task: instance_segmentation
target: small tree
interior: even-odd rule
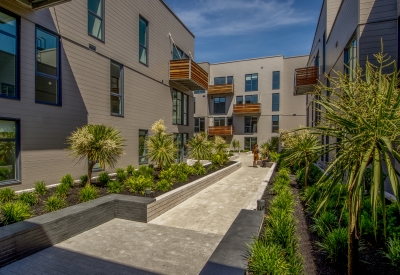
[[[111,126],[101,125],[91,125],[89,124],[77,129],[75,132],[72,132],[71,136],[67,138],[67,144],[69,144],[68,150],[70,150],[72,155],[76,157],[78,162],[84,160],[88,160],[88,174],[87,185],[90,185],[93,167],[97,162],[102,167],[108,166],[112,168],[117,164],[118,160],[124,153],[123,146],[123,140],[120,132]]]
[[[211,156],[212,150],[212,146],[211,142],[207,139],[207,134],[204,132],[200,132],[192,137],[192,138],[188,140],[187,145],[189,152],[189,156],[192,158],[197,160],[197,162],[200,162],[200,160],[209,159]]]
[[[213,150],[215,154],[225,154],[225,149],[229,148],[229,144],[227,144],[225,139],[224,139],[220,136],[216,135],[213,140],[212,143]]]
[[[173,134],[166,134],[166,127],[164,124],[164,120],[160,119],[153,124],[151,129],[154,134],[148,138],[147,143],[147,149],[148,153],[147,155],[150,160],[156,163],[158,167],[159,167],[162,171],[163,167],[171,165],[175,160],[177,149],[174,145]]]
[[[233,149],[234,147],[234,150],[238,149],[236,150],[239,151],[241,146],[240,141],[238,140],[232,140],[232,144],[231,142]]]

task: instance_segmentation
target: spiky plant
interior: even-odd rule
[[[235,151],[236,150],[239,151],[241,146],[240,141],[238,140],[232,140],[231,145]]]
[[[201,160],[209,159],[211,157],[212,149],[212,144],[207,138],[207,134],[204,132],[200,132],[192,137],[192,138],[188,140],[187,144],[189,152],[189,156],[193,159],[196,159],[198,163]]]

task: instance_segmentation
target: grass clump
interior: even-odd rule
[[[84,176],[83,174],[80,178],[81,182],[81,185],[83,185],[87,183],[88,177],[86,174]]]
[[[31,206],[36,205],[38,202],[38,197],[35,193],[29,192],[22,192],[18,197],[19,200]]]
[[[123,191],[124,187],[124,186],[121,182],[117,181],[109,181],[107,185],[107,192],[110,193],[121,193]]]
[[[55,194],[60,197],[66,197],[69,191],[70,187],[70,185],[66,183],[61,183],[61,184],[57,186],[55,190]]]
[[[331,231],[337,227],[338,223],[338,219],[335,214],[331,211],[327,211],[322,213],[316,217],[313,218],[313,225],[310,226],[310,230],[313,232],[316,232],[319,237],[324,237],[328,235]]]
[[[285,258],[285,252],[283,248],[278,245],[274,244],[269,245],[265,245],[262,241],[255,240],[250,248],[250,257],[248,265],[248,269],[254,274],[283,275],[290,275],[289,271],[290,267],[288,263]]]
[[[348,244],[347,241],[348,235],[347,228],[337,228],[328,233],[322,242],[317,243],[321,248],[327,255],[327,258],[332,262],[336,262],[339,260],[347,257]]]
[[[72,188],[74,185],[74,180],[70,174],[67,174],[61,178],[61,184],[63,184],[67,185]]]
[[[400,267],[400,238],[399,238],[396,236],[392,237],[394,238],[389,237],[387,243],[387,248],[388,252],[384,252],[384,256],[389,259],[392,265],[396,267]]]
[[[96,187],[92,185],[85,185],[79,192],[79,197],[81,202],[86,202],[97,198],[98,196],[98,191]]]
[[[22,221],[31,217],[30,209],[29,205],[21,201],[17,201],[15,202],[7,202],[3,205],[1,206],[1,210],[3,218],[2,223],[4,225],[6,225],[17,222]]]
[[[15,191],[10,188],[7,187],[7,188],[0,189],[0,202],[4,203],[12,201],[16,196],[15,193]]]
[[[45,195],[47,193],[47,189],[46,185],[44,181],[36,181],[34,184],[34,189],[36,194],[41,195]]]
[[[99,174],[98,179],[98,183],[102,186],[106,186],[110,180],[110,178],[107,172],[103,172]]]
[[[67,204],[64,198],[57,196],[57,194],[53,194],[55,195],[50,196],[46,202],[45,204],[45,208],[47,212],[53,212],[57,210],[61,209],[67,206]]]

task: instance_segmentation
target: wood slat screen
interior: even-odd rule
[[[317,65],[312,67],[300,68],[295,70],[296,80],[295,84],[296,86],[309,85],[314,85],[318,84],[318,69]]]
[[[170,80],[175,82],[180,85],[185,87],[190,90],[208,90],[208,73],[192,60],[190,59],[182,59],[180,60],[170,60]]]
[[[232,84],[223,84],[219,85],[210,85],[208,89],[208,93],[209,95],[224,94],[229,94],[234,93],[234,85]]]
[[[203,69],[196,63],[192,60],[191,61],[191,78],[201,86],[205,89],[208,89],[208,73]]]
[[[184,59],[182,60],[171,60],[170,63],[170,78],[171,80],[178,79],[189,79],[189,64],[188,59]]]
[[[258,103],[254,104],[235,104],[233,110],[234,113],[237,114],[255,113],[261,113],[261,103]]]
[[[210,126],[208,132],[209,135],[233,135],[233,126]]]

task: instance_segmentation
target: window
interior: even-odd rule
[[[88,0],[88,34],[102,41],[104,41],[104,25],[103,21],[104,17],[104,1],[102,0]]]
[[[196,90],[195,89],[194,94],[200,94],[205,93],[205,90]]]
[[[196,111],[196,99],[194,96],[193,100],[193,104],[194,110],[193,112],[195,115]]]
[[[272,111],[279,111],[280,98],[280,94],[279,93],[275,93],[273,94],[272,95]]]
[[[143,64],[148,65],[148,40],[149,42],[148,35],[148,21],[141,17],[139,19],[139,61]]]
[[[173,47],[172,55],[172,59],[175,60],[187,59],[190,57],[186,54],[174,44]]]
[[[110,77],[110,82],[111,80],[110,87],[110,94],[111,110],[111,114],[114,115],[118,115],[123,116],[123,107],[124,103],[123,96],[123,66],[119,64],[112,61],[111,60]]]
[[[357,41],[356,37],[353,37],[347,47],[345,48],[344,53],[344,60],[345,66],[344,70],[347,75],[349,75],[350,79],[353,79],[354,75],[354,71],[356,70],[357,56]]]
[[[61,105],[61,97],[59,81],[60,76],[59,51],[59,37],[43,29],[36,27],[36,65],[35,88],[35,101],[38,103],[57,105]]]
[[[194,118],[194,132],[198,133],[201,132],[205,132],[205,118],[203,117],[197,117],[199,118]]]
[[[0,185],[8,181],[12,181],[19,180],[19,136],[18,138],[19,130],[19,121],[11,120],[4,120],[0,119]]]
[[[272,88],[273,90],[280,89],[280,71],[274,71],[273,74]]]
[[[233,84],[233,76],[227,76],[227,84]]]
[[[245,90],[246,92],[251,91],[258,91],[258,75],[257,73],[255,74],[246,74],[245,77]]]
[[[181,92],[174,90],[173,91],[173,124],[176,125],[189,125],[188,122],[188,95],[185,94]]]
[[[146,142],[148,135],[148,131],[146,130],[139,130],[139,164],[147,164],[148,162],[148,160],[146,156],[147,154]]]
[[[277,115],[273,115],[272,118],[272,132],[275,133],[279,133],[279,116]]]
[[[257,133],[257,117],[255,116],[245,116],[245,130],[244,128],[245,133]]]
[[[18,98],[18,87],[17,89],[19,73],[18,72],[19,64],[18,60],[19,56],[18,49],[18,37],[19,23],[16,17],[6,14],[0,11],[0,80],[0,97],[11,98]]]
[[[254,104],[258,103],[258,95],[246,95],[245,98],[245,103],[248,104]]]
[[[257,137],[245,137],[244,139],[245,143],[244,146],[244,150],[252,150],[254,146],[257,142]]]
[[[215,77],[214,80],[214,85],[217,85],[226,84],[226,77]]]
[[[323,38],[323,51],[322,56],[323,54],[322,59],[322,72],[324,73],[326,69],[326,34],[324,31]]]
[[[243,96],[236,96],[236,104],[243,104]]]
[[[232,126],[233,124],[233,117],[228,117],[227,120],[227,126]]]
[[[225,106],[226,98],[224,97],[214,97],[214,113],[216,114],[221,113],[225,113]]]
[[[217,117],[215,118],[214,119],[214,126],[225,126],[225,117]]]
[[[186,146],[185,146],[189,138],[187,137],[189,137],[187,133],[177,133],[175,134],[174,135],[174,142],[177,149],[177,162],[182,162],[184,157],[186,157],[188,153]]]

